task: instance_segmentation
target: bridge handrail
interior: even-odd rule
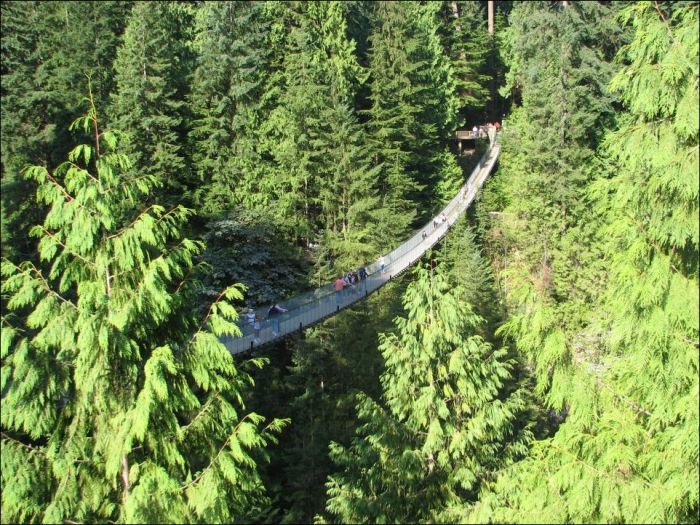
[[[333,314],[366,296],[377,289],[394,276],[401,272],[441,239],[460,214],[467,208],[475,196],[476,191],[490,171],[499,152],[498,135],[492,132],[489,146],[468,178],[456,194],[433,219],[434,220],[444,213],[447,222],[434,227],[432,221],[418,230],[410,238],[384,256],[385,262],[385,272],[381,273],[377,262],[365,265],[369,277],[352,288],[339,293],[335,291],[332,282],[280,302],[289,310],[273,319],[267,319],[267,307],[256,309],[256,315],[263,319],[260,323],[260,337],[256,338],[252,327],[243,318],[238,322],[244,336],[236,338],[225,338],[225,343],[231,352],[238,353],[269,342]],[[408,263],[401,260],[421,244],[425,244]],[[482,177],[478,177],[483,167],[488,168]],[[328,299],[335,295],[335,301]],[[428,235],[424,240],[423,231]],[[272,332],[277,327],[277,333]]]

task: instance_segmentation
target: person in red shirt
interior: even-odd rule
[[[345,283],[342,277],[338,277],[334,282],[334,288],[336,292],[336,303],[339,304],[341,299],[343,288],[344,290]]]

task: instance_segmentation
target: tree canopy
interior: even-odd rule
[[[700,226],[699,209],[698,2],[440,1],[52,1],[21,0],[0,3],[0,195],[1,243],[0,522],[38,523],[298,523],[302,522],[403,523],[696,523],[700,521],[698,407]],[[487,147],[487,139],[457,140],[456,132],[491,124],[498,129],[499,158],[469,208],[409,272],[391,275],[377,292],[294,333],[300,300],[397,247],[417,233],[460,191]],[[293,311],[262,324],[285,320],[284,336],[234,355],[235,337],[254,333],[266,308],[276,303]]]

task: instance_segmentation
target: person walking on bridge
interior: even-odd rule
[[[336,294],[335,293],[336,299],[336,304],[338,305],[340,304],[345,283],[342,277],[338,277],[334,282],[334,287]]]
[[[366,295],[367,291],[367,285],[366,280],[368,276],[367,272],[364,266],[361,266],[357,271],[357,275],[358,281],[362,286],[365,293]]]
[[[259,341],[261,326],[261,318],[255,314],[254,308],[248,308],[248,312],[246,314],[246,320],[249,325],[253,328],[254,332],[254,340],[257,344]]]
[[[360,280],[363,281],[367,278],[367,272],[364,266],[363,266],[358,269],[357,273]]]
[[[272,323],[272,327],[273,335],[277,335],[280,331],[280,324],[279,315],[288,311],[286,308],[284,308],[277,303],[273,303],[268,310],[268,318]]]
[[[256,316],[254,311],[253,308],[248,308],[248,310],[246,314],[246,319],[247,323],[253,326],[255,322]]]

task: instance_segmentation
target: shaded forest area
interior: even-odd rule
[[[698,217],[698,2],[496,2],[491,32],[488,2],[440,1],[372,2],[56,2],[20,1],[1,3],[2,320],[1,522],[231,523],[698,522],[698,283],[700,240]],[[237,323],[246,304],[267,304],[323,284],[400,244],[458,191],[473,159],[456,155],[453,131],[502,120],[500,164],[467,214],[417,267],[353,308],[251,355],[231,357],[220,338],[238,333]]]

